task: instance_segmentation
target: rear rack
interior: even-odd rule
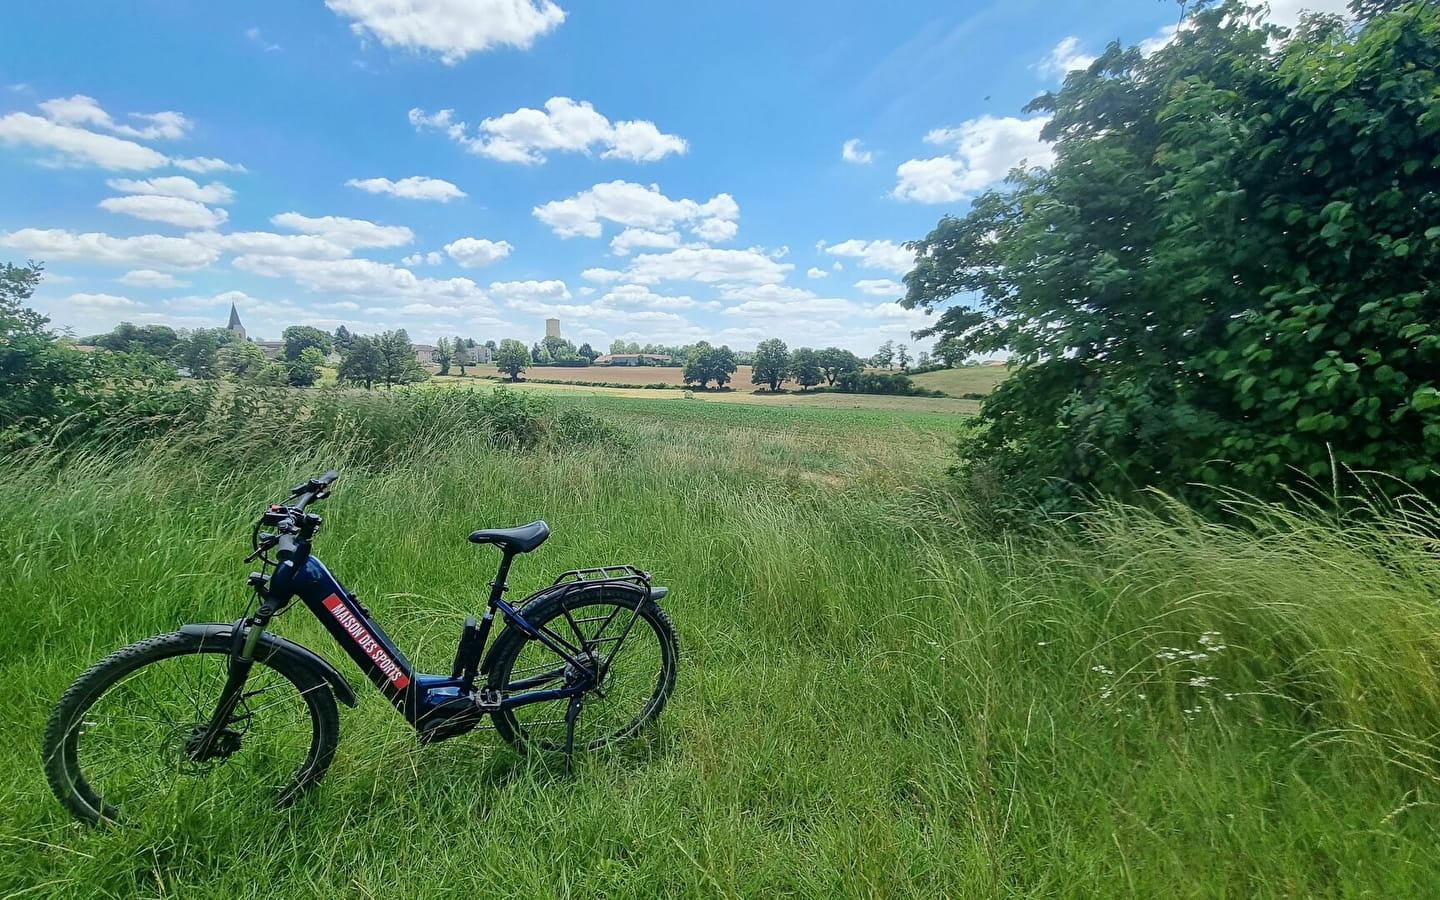
[[[599,567],[572,570],[561,573],[552,584],[552,587],[565,583],[576,584],[580,583],[623,582],[648,588],[651,574],[631,565],[611,565]]]

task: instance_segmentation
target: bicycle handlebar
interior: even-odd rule
[[[319,517],[305,514],[306,507],[327,496],[330,485],[338,478],[338,472],[331,470],[318,477],[297,485],[291,490],[288,500],[293,502],[285,506],[272,506],[255,528],[257,555],[264,552],[266,548],[274,547],[278,561],[288,561],[300,558],[305,554],[309,539],[320,522]],[[269,535],[263,541],[259,536],[259,530],[264,524],[277,528],[278,534]]]
[[[303,509],[315,501],[322,498],[331,484],[338,478],[338,471],[331,470],[318,477],[298,485],[292,489],[290,495],[291,499],[299,498],[300,502],[296,504],[296,508]]]

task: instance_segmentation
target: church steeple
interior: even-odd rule
[[[237,308],[232,301],[227,329],[234,334],[239,340],[244,341],[246,338],[246,332],[238,314]]]

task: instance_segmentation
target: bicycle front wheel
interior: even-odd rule
[[[584,706],[575,729],[575,747],[592,750],[631,737],[660,714],[675,683],[680,642],[665,611],[638,590],[599,586],[543,599],[522,610],[527,622],[561,642],[592,671],[599,671],[599,684],[583,696]],[[575,665],[541,642],[510,625],[497,640],[489,660],[488,686],[510,697],[568,686],[581,677]],[[497,732],[519,749],[559,750],[564,746],[567,697],[515,707],[492,715]]]
[[[293,799],[320,780],[333,758],[339,734],[338,710],[329,684],[307,667],[281,655],[256,661],[228,725],[217,738],[206,761],[191,759],[225,685],[230,657],[229,641],[176,632],[151,637],[116,651],[86,670],[61,697],[46,728],[43,765],[53,792],[79,820],[99,824],[201,808],[212,803],[221,789],[265,790],[282,803]],[[235,775],[229,778],[212,777],[222,768]]]

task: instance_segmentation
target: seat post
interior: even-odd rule
[[[501,548],[502,558],[495,580],[490,583],[491,591],[489,605],[492,609],[503,596],[508,587],[506,580],[515,552],[505,548]]]

